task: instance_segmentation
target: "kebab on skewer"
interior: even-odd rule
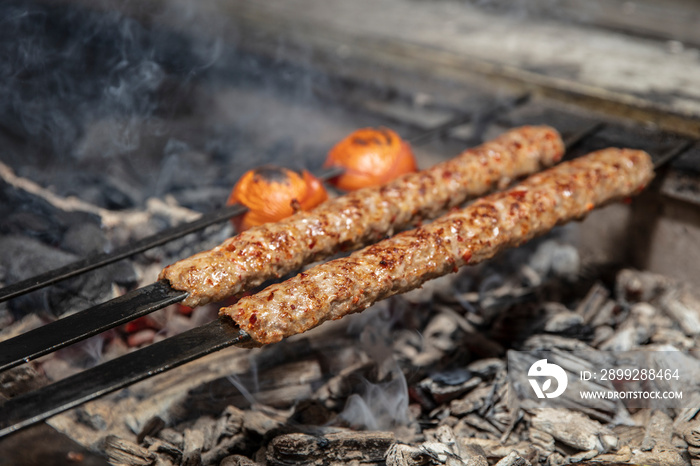
[[[274,343],[286,337],[306,331],[329,319],[338,319],[348,314],[362,311],[379,300],[420,287],[425,281],[456,271],[459,267],[484,261],[507,248],[516,246],[561,224],[584,216],[595,207],[638,193],[653,179],[654,171],[650,156],[643,151],[610,148],[567,162],[530,177],[513,188],[478,199],[466,208],[452,212],[428,225],[404,232],[342,258],[318,265],[284,282],[270,286],[257,294],[243,298],[232,306],[221,309],[220,316],[231,319],[258,344]]]
[[[261,284],[266,280],[283,276],[306,264],[329,256],[341,250],[352,250],[377,241],[395,232],[440,215],[467,200],[509,183],[514,179],[535,172],[560,160],[564,151],[564,143],[555,129],[545,126],[528,126],[512,130],[476,148],[467,150],[455,158],[418,173],[409,173],[383,186],[361,189],[328,201],[309,212],[299,212],[281,222],[264,224],[245,231],[211,250],[197,254],[165,268],[158,278],[167,280],[173,289],[185,291],[189,294],[182,304],[192,307],[234,296]]]
[[[620,149],[609,149],[534,177],[504,194],[486,197],[459,213],[454,213],[427,227],[402,234],[349,257],[358,264],[347,264],[351,273],[345,290],[341,282],[334,292],[333,276],[318,276],[319,282],[308,282],[309,274],[321,269],[314,269],[296,278],[305,280],[299,285],[310,285],[303,296],[294,297],[296,291],[303,291],[304,286],[289,288],[291,281],[265,290],[222,312],[239,319],[242,329],[227,316],[67,378],[43,388],[8,400],[0,406],[0,437],[99,396],[231,345],[244,346],[269,342],[312,328],[323,321],[360,311],[376,300],[416,287],[429,278],[446,273],[465,263],[473,264],[486,259],[507,246],[517,245],[557,224],[585,215],[592,208],[635,193],[652,179],[652,168],[648,155],[643,152]],[[298,306],[295,313],[280,313],[278,292],[271,294],[275,289],[287,292],[286,299],[313,302],[317,293],[327,293],[315,312]],[[655,166],[661,166],[689,146],[686,142],[661,158]],[[398,246],[407,247],[409,254],[397,261]],[[337,262],[332,261],[320,267],[336,268]],[[377,275],[367,283],[368,272]],[[427,247],[422,252],[417,246]]]

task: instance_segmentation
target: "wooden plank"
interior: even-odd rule
[[[698,35],[689,4],[683,0],[674,0],[674,7],[661,14],[650,6],[650,0],[635,3],[636,13],[615,14],[618,9],[629,9],[631,2],[597,0],[594,5],[573,7],[579,2],[564,1],[560,6],[565,17],[568,11],[604,28],[578,24],[568,19],[556,21],[536,15],[509,15],[486,11],[465,3],[398,0],[271,0],[264,2],[252,0],[210,0],[184,12],[173,0],[151,0],[144,2],[127,2],[117,6],[125,13],[147,22],[189,35],[211,35],[224,41],[230,49],[244,50],[313,67],[334,76],[351,77],[364,82],[386,82],[400,88],[399,83],[432,81],[447,90],[461,86],[488,85],[493,89],[534,92],[601,112],[657,125],[661,128],[698,137],[700,133],[700,89],[692,84],[700,80],[700,50],[624,33],[636,26],[644,36],[652,25],[665,30],[686,30],[685,22],[693,22],[692,33]],[[101,8],[85,0],[60,0],[69,3]]]
[[[264,3],[236,0],[223,9],[239,29],[241,48],[294,61],[302,60],[333,74],[402,80],[406,74],[456,83],[490,83],[521,90],[533,91],[602,112],[656,124],[663,128],[696,136],[700,135],[700,94],[688,91],[687,83],[700,77],[700,66],[694,66],[689,59],[695,52],[691,50],[678,54],[669,53],[662,43],[564,23],[524,21],[468,10],[451,10],[438,4],[411,3],[410,8],[401,0],[364,1],[353,2],[353,8],[343,7],[334,0],[323,2],[312,0],[273,1]]]

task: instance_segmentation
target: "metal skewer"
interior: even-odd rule
[[[696,141],[685,140],[680,142],[670,149],[664,154],[658,158],[656,162],[655,161],[653,165],[655,172],[664,167],[688,150]]]
[[[0,343],[0,371],[6,370],[100,333],[169,305],[179,302],[186,298],[189,293],[172,289],[166,281],[159,281],[152,284],[133,291],[124,295],[88,309],[65,317]]]
[[[171,369],[224,348],[249,341],[250,337],[232,324],[221,318],[204,325],[193,329],[107,362],[31,392],[17,396],[0,405],[0,437],[36,423],[86,402],[137,382],[151,376]]]
[[[13,398],[0,405],[0,438],[15,431],[46,419],[52,416],[156,374],[161,373],[208,354],[230,346],[243,344],[250,341],[250,337],[226,319],[218,319],[207,324],[151,345],[34,391]],[[658,159],[654,169],[659,169],[684,152],[692,144],[686,141],[675,146]]]

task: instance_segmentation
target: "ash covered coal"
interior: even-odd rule
[[[28,236],[50,245],[58,246],[67,241],[72,241],[68,232],[73,224],[100,226],[100,220],[98,216],[84,212],[69,212],[58,209],[50,204],[47,200],[11,185],[4,180],[0,179],[0,215],[5,220],[0,226],[0,233],[5,235],[20,234]],[[107,240],[101,232],[97,231],[94,235],[81,239],[80,243],[74,243],[73,252],[78,253],[98,252],[105,249],[107,245]]]
[[[0,226],[0,263],[2,267],[0,282],[10,284],[68,264],[88,255],[104,252],[110,248],[110,242],[101,227],[101,221],[98,216],[87,212],[62,210],[52,205],[45,199],[18,188],[0,179],[0,214],[5,220]],[[111,297],[113,283],[128,287],[135,286],[137,273],[129,262],[121,262],[100,270],[62,282],[51,288],[43,289],[11,301],[6,306],[17,318],[38,311],[50,316],[59,316],[67,312],[86,308]]]

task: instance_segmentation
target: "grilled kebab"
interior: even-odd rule
[[[379,300],[417,288],[427,280],[454,272],[461,266],[479,263],[510,247],[516,246],[565,222],[583,217],[593,208],[637,193],[649,183],[654,174],[651,159],[644,151],[611,148],[599,151],[560,165],[530,177],[511,189],[481,198],[462,210],[457,210],[425,226],[399,234],[342,258],[318,265],[282,283],[273,285],[254,295],[243,298],[234,305],[221,309],[220,315],[230,317],[259,344],[272,343],[314,327],[329,319],[335,319],[363,310]]]
[[[564,151],[564,143],[555,129],[544,126],[529,126],[511,130],[494,139],[424,171],[406,174],[383,186],[361,189],[325,202],[309,212],[299,212],[283,221],[257,226],[229,239],[214,249],[197,254],[165,268],[158,278],[168,280],[172,288],[190,293],[182,304],[193,307],[237,295],[272,278],[280,277],[306,264],[329,256],[341,250],[353,250],[376,241],[427,219],[435,218],[468,199],[481,195],[516,178],[535,172],[560,160]]]

